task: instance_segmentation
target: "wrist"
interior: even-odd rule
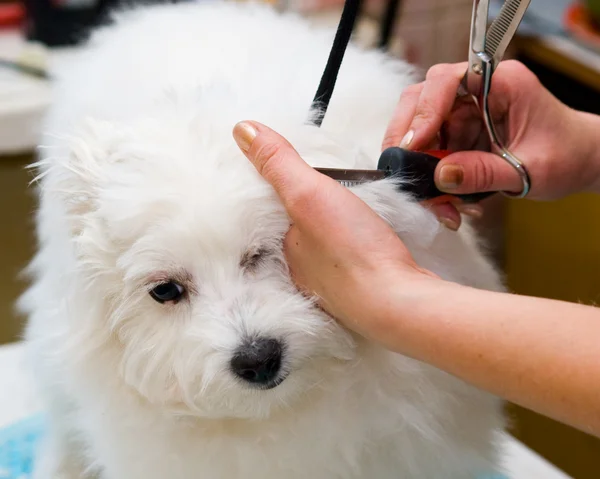
[[[576,153],[582,157],[584,166],[581,172],[583,185],[582,192],[600,193],[600,115],[593,114],[581,111],[574,111],[575,118],[574,123],[578,135],[574,137],[573,141]]]
[[[449,308],[445,301],[450,298],[455,287],[461,286],[442,279],[430,271],[418,268],[407,270],[405,266],[394,270],[388,271],[387,275],[382,275],[379,281],[372,283],[373,291],[373,301],[370,305],[370,311],[372,318],[369,322],[369,331],[364,335],[395,352],[420,359],[419,348],[415,342],[421,337],[417,330],[424,325],[431,316],[438,316],[440,311]]]

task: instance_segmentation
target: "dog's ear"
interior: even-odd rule
[[[63,204],[74,234],[79,233],[88,214],[96,210],[99,193],[107,181],[107,166],[119,161],[116,153],[119,140],[122,135],[117,127],[111,123],[103,121],[88,119],[79,128],[77,135],[68,137],[54,137],[48,148],[42,150],[41,160],[36,163],[39,172],[38,176],[43,194],[52,195]]]

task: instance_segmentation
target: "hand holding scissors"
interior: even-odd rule
[[[469,195],[475,199],[487,196],[480,193],[506,192],[511,195],[540,200],[551,200],[582,191],[600,191],[600,149],[596,139],[599,123],[597,116],[571,109],[554,97],[527,67],[513,60],[499,61],[508,43],[506,35],[494,51],[496,60],[488,61],[486,72],[492,66],[493,80],[474,72],[484,70],[480,66],[481,36],[478,32],[477,21],[483,2],[475,2],[472,33],[470,63],[436,65],[430,69],[424,82],[410,87],[403,94],[387,132],[383,150],[399,145],[412,151],[446,150],[441,160],[434,165],[434,183],[440,191],[454,195]],[[520,163],[512,163],[500,155],[506,151]],[[485,93],[485,109],[482,115],[482,102],[475,102]],[[494,148],[489,124],[498,143]],[[494,22],[486,35],[492,35]]]

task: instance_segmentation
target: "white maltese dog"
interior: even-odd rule
[[[40,206],[37,218],[38,252],[29,269],[33,284],[19,303],[29,320],[26,337],[48,420],[47,433],[36,463],[36,478],[169,479],[475,479],[500,469],[496,439],[504,424],[501,401],[434,368],[386,350],[348,332],[295,289],[284,261],[281,244],[290,222],[272,189],[258,174],[233,141],[232,128],[237,121],[254,118],[283,134],[312,166],[375,168],[385,130],[403,88],[418,81],[407,64],[375,52],[349,47],[323,127],[307,125],[307,114],[332,45],[334,30],[315,30],[295,15],[280,15],[267,6],[218,2],[152,6],[119,13],[111,25],[98,30],[56,82],[56,101],[46,121],[46,136],[38,165]],[[420,264],[445,278],[479,288],[502,290],[503,285],[468,224],[455,233],[439,225],[433,214],[385,181],[358,186],[354,191],[391,223]]]

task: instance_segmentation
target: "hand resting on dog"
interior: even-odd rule
[[[596,385],[600,377],[597,340],[600,335],[600,313],[595,307],[475,289],[443,280],[418,266],[404,245],[383,220],[350,191],[309,167],[286,140],[265,126],[254,122],[241,122],[234,129],[234,136],[240,148],[280,196],[293,222],[285,242],[286,257],[294,277],[300,289],[319,298],[322,307],[349,328],[393,350],[433,365],[494,394],[593,434],[600,435],[600,415]]]

